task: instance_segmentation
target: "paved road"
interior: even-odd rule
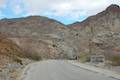
[[[24,73],[24,77],[23,75],[22,80],[115,80],[117,79],[110,78],[104,75],[97,73],[92,72],[87,70],[82,69],[79,67],[75,66],[71,64],[66,61],[62,61],[58,60],[59,61],[52,60],[48,60],[50,61],[44,61],[36,63],[31,65],[27,68],[26,69]]]

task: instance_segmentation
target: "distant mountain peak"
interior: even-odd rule
[[[120,6],[115,4],[112,4],[105,10],[115,12],[120,12]]]

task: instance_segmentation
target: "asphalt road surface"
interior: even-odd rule
[[[22,79],[23,80],[116,80],[116,79],[108,77],[104,75],[97,73],[82,69],[82,68],[75,66],[71,64],[66,61],[59,60],[55,61],[57,60],[50,60],[48,61],[43,61],[36,63],[33,64],[26,68],[23,74]]]

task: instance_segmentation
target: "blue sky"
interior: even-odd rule
[[[99,12],[103,10],[111,4],[116,4],[120,5],[120,0],[0,0],[0,19],[5,18],[13,18],[24,17],[32,15],[36,15],[47,16],[47,17],[55,19],[65,24],[69,24],[77,21],[81,21],[85,19],[89,16],[94,15]]]

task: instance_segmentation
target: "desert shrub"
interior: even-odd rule
[[[32,59],[37,61],[41,60],[41,56],[39,55],[35,54],[31,56]]]
[[[25,54],[26,57],[33,60],[38,61],[42,59],[42,58],[38,53],[34,53],[30,52],[32,53]]]
[[[23,65],[22,60],[20,58],[16,57],[12,59],[14,60],[14,61],[21,64],[22,65]]]
[[[85,53],[80,53],[79,58],[79,59],[81,62],[85,62],[89,61],[89,55]]]
[[[111,64],[114,66],[120,66],[120,56],[113,56],[110,58],[110,62],[111,61],[113,62]]]

